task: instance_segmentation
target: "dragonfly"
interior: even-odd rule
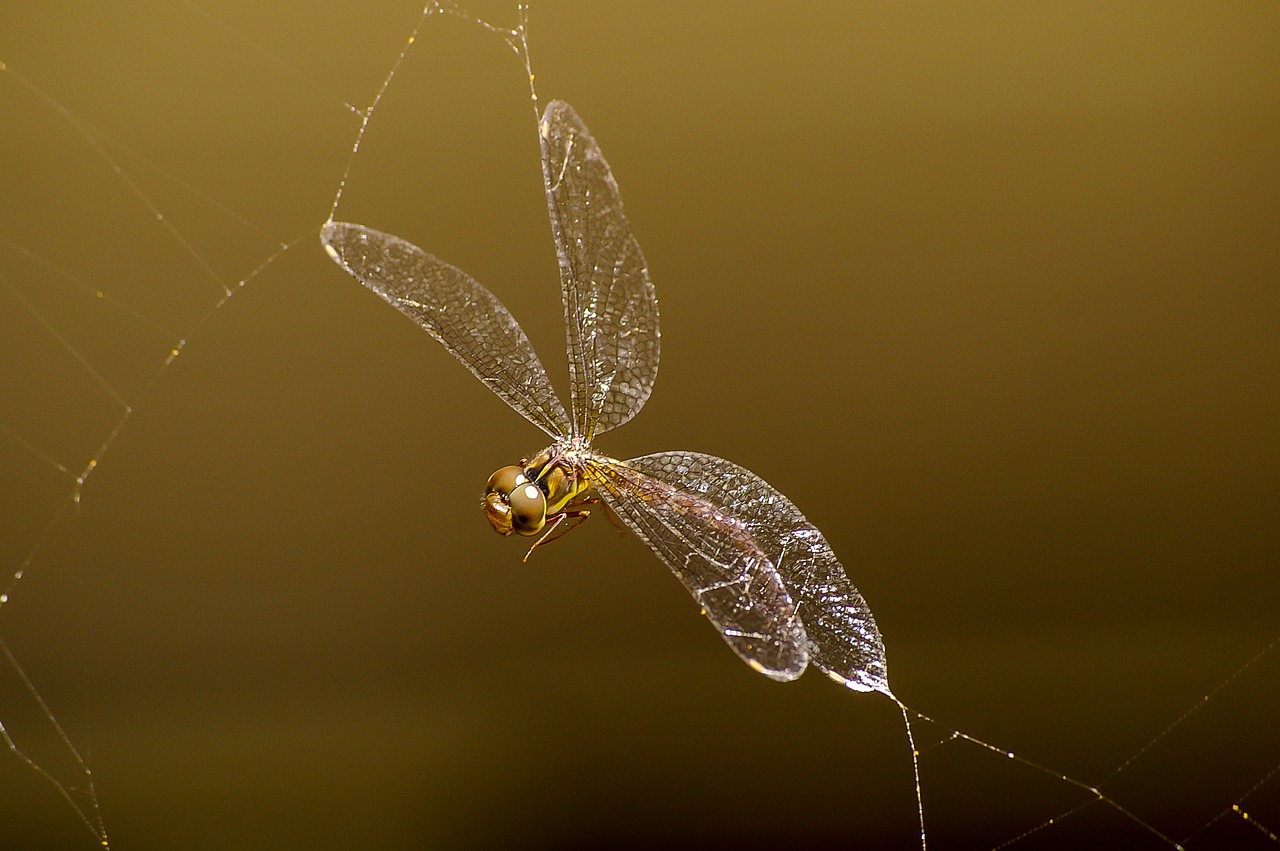
[[[534,457],[500,468],[489,479],[481,502],[488,521],[499,534],[537,537],[529,552],[580,524],[601,503],[633,532],[682,583],[729,647],[754,670],[777,681],[795,680],[811,664],[850,689],[888,693],[883,642],[870,610],[823,536],[785,496],[748,469],[712,455],[673,450],[620,461],[594,450],[594,439],[634,418],[649,398],[658,370],[660,343],[658,306],[647,266],[624,210],[618,185],[594,137],[569,103],[550,101],[538,121],[542,175],[559,268],[570,381],[570,406],[567,412],[521,326],[496,296],[465,272],[401,238],[362,225],[329,220],[320,231],[323,248],[340,267],[425,330],[509,406],[548,435],[553,442]]]

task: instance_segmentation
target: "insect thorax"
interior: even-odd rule
[[[519,464],[499,468],[489,479],[482,502],[487,518],[496,531],[503,535],[518,534],[527,536],[537,534],[554,518],[591,488],[585,473],[585,459],[589,454],[584,441],[569,439],[560,441],[540,452],[533,460],[523,459]]]
[[[524,465],[531,480],[536,483],[546,496],[548,517],[554,516],[589,489],[590,485],[584,474],[582,459],[589,451],[580,440],[568,439],[558,441],[545,449]]]

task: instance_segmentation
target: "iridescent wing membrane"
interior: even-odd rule
[[[500,398],[549,435],[559,438],[570,434],[569,419],[537,355],[517,321],[494,295],[464,272],[402,239],[361,225],[329,221],[322,229],[321,238],[327,252],[342,268],[428,332]]]
[[[785,496],[752,472],[726,460],[701,453],[676,451],[652,454],[622,462],[602,459],[592,467],[603,484],[597,489],[609,505],[702,600],[695,588],[710,583],[719,586],[728,578],[746,596],[768,610],[773,628],[764,631],[773,643],[801,642],[792,657],[806,657],[830,677],[855,690],[888,692],[883,642],[868,606],[848,578],[825,538]],[[725,525],[732,529],[736,541],[750,541],[751,551],[737,556],[737,569],[724,570],[712,559],[681,561],[686,551],[700,555],[708,550],[700,544],[705,528]],[[726,634],[726,639],[743,658],[752,661],[740,643]],[[772,593],[775,578],[787,592],[785,600]],[[668,496],[635,499],[627,491]],[[723,611],[732,611],[733,599],[722,599]],[[803,627],[800,633],[788,627],[790,617]],[[787,655],[766,643],[765,650],[775,655]],[[708,605],[708,615],[715,623],[717,615]],[[754,656],[768,669],[765,655]],[[734,554],[722,546],[714,552]]]
[[[589,440],[631,419],[648,400],[658,369],[660,336],[656,298],[641,251],[625,215],[617,183],[594,138],[572,108],[562,100],[550,102],[539,125],[544,183],[560,269],[568,351],[574,435]]]
[[[567,103],[550,102],[539,124],[544,183],[560,269],[570,376],[572,416],[567,415],[525,333],[500,301],[467,274],[402,239],[355,224],[327,222],[321,240],[335,262],[431,334],[500,398],[552,437],[579,446],[632,418],[646,402],[656,377],[659,355],[658,310],[645,262],[625,215],[618,187],[590,131]],[[586,476],[609,506],[681,580],[731,647],[750,665],[776,680],[799,677],[809,661],[851,688],[887,692],[881,639],[869,611],[822,536],[786,498],[748,470],[711,456],[685,452],[661,453],[621,462],[591,452],[583,454]]]
[[[807,636],[785,584],[760,542],[752,536],[747,525],[726,506],[717,505],[659,464],[645,464],[656,455],[625,462],[594,455],[586,471],[609,506],[684,584],[731,647],[749,665],[772,678],[786,682],[802,674],[809,659]]]

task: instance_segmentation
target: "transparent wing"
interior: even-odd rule
[[[785,496],[751,471],[717,457],[691,452],[669,452],[644,456],[627,462],[633,470],[663,480],[742,523],[770,565],[774,566],[793,602],[807,636],[809,659],[829,676],[858,691],[878,691],[889,695],[883,643],[868,605],[848,578],[824,537]]]
[[[544,180],[551,223],[560,267],[570,373],[574,433],[588,440],[631,419],[647,401],[656,376],[659,358],[659,330],[656,298],[643,256],[624,213],[618,185],[590,132],[567,102],[553,101],[546,107],[540,128]]]
[[[806,635],[784,582],[745,524],[700,493],[700,484],[683,477],[677,468],[649,461],[660,456],[649,456],[636,465],[594,455],[587,463],[587,475],[608,505],[684,584],[731,648],[753,668],[778,681],[793,680],[804,672],[808,658]]]
[[[322,228],[321,240],[329,254],[343,269],[426,330],[497,395],[539,428],[556,438],[569,435],[569,418],[553,389],[544,368],[519,324],[495,296],[464,272],[400,238],[356,224],[329,222]]]

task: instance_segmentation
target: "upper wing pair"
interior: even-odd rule
[[[660,354],[657,303],[642,253],[629,227],[616,181],[588,129],[567,102],[552,101],[538,126],[544,183],[559,263],[569,359],[572,419],[566,414],[538,357],[517,321],[495,296],[466,273],[398,237],[355,224],[329,221],[321,230],[322,243],[336,263],[422,327],[510,406],[553,437],[581,437],[588,440],[629,420],[645,404],[656,376]]]

